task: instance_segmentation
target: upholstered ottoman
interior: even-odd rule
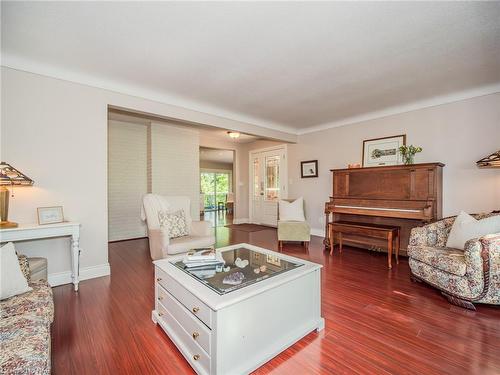
[[[307,252],[310,239],[310,227],[307,221],[278,221],[278,236],[279,250],[282,251],[283,241],[294,241],[303,242]]]

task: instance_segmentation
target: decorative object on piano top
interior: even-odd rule
[[[403,160],[404,165],[409,165],[414,164],[414,156],[418,153],[422,152],[422,148],[423,147],[410,145],[411,146],[408,146],[404,145],[399,147],[399,152],[401,153]]]
[[[301,164],[301,178],[307,178],[318,177],[318,160],[311,160],[309,161],[302,161]]]
[[[397,135],[395,136],[385,137],[366,140],[363,141],[363,152],[362,156],[363,162],[363,167],[385,166],[401,164],[401,155],[398,151],[400,147],[406,145],[406,135]]]
[[[488,156],[479,160],[476,163],[479,168],[500,168],[500,150],[496,152],[495,152]]]

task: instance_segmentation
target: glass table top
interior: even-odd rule
[[[297,268],[304,264],[293,262],[283,259],[278,255],[267,254],[257,251],[241,247],[220,252],[225,262],[223,269],[219,268],[211,267],[200,269],[188,269],[182,261],[171,262],[173,265],[204,284],[219,294],[223,295],[255,283]]]

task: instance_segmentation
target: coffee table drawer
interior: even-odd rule
[[[210,328],[212,327],[212,310],[172,278],[163,271],[157,267],[156,270],[156,279],[159,285],[169,292],[176,299],[195,316],[203,322]]]
[[[182,305],[167,291],[163,287],[159,286],[158,289],[158,298],[160,302],[176,319],[184,329],[190,336],[192,340],[196,342],[210,355],[210,350],[211,330]]]
[[[185,331],[179,323],[161,303],[157,303],[157,312],[160,320],[160,324],[163,326],[169,336],[188,361],[198,374],[210,374],[210,356],[195,342],[191,339],[189,334]]]

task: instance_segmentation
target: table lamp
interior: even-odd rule
[[[480,168],[500,168],[500,150],[476,162],[477,166]]]
[[[10,193],[6,186],[30,186],[34,184],[34,181],[13,167],[9,164],[2,161],[0,165],[0,228],[13,228],[18,226],[18,224],[13,222],[8,222],[9,195]]]

